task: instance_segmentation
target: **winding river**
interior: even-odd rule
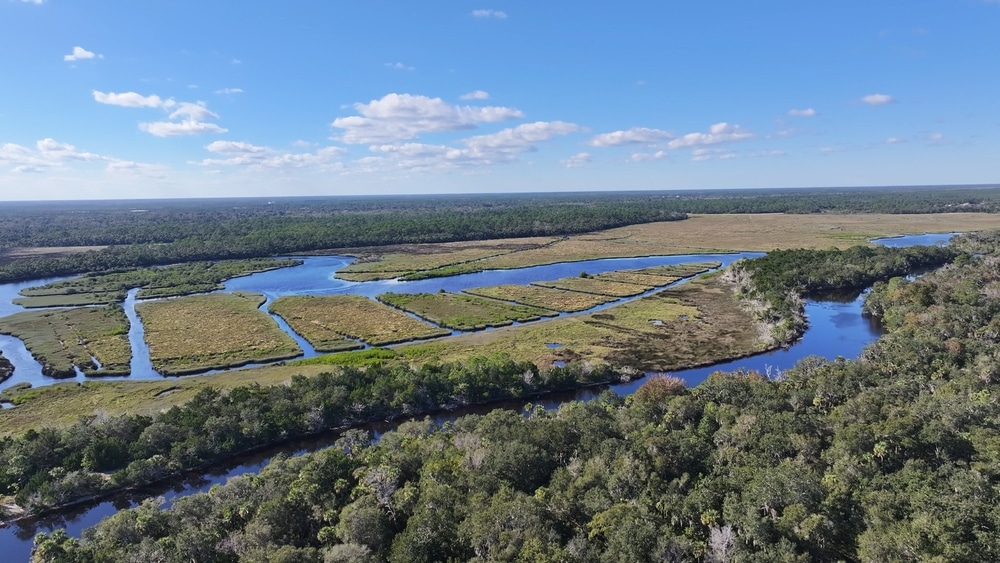
[[[333,278],[333,273],[351,261],[346,257],[308,257],[302,266],[260,273],[227,281],[224,291],[251,291],[263,293],[270,301],[283,295],[306,294],[356,294],[371,297],[387,291],[412,293],[444,290],[453,291],[490,285],[517,284],[576,275],[583,271],[594,274],[608,271],[696,261],[719,261],[725,265],[739,258],[756,256],[760,253],[741,253],[597,260],[557,264],[512,270],[499,270],[412,282],[385,281],[355,283]],[[281,452],[295,455],[330,446],[338,435],[330,434],[285,445],[266,451],[238,457],[204,472],[190,474],[171,483],[77,507],[0,529],[0,549],[5,561],[28,561],[35,533],[63,528],[73,537],[108,516],[152,496],[162,496],[167,504],[178,498],[207,490],[213,485],[224,483],[229,477],[258,471],[267,464],[271,456]],[[714,371],[747,368],[774,375],[793,366],[799,359],[810,356],[855,358],[867,344],[879,337],[881,330],[877,323],[861,315],[863,294],[816,297],[807,300],[806,309],[809,327],[801,339],[788,348],[702,368],[672,372],[690,386],[697,385]],[[36,386],[60,381],[41,375],[41,367],[27,351],[19,339],[0,335],[0,350],[15,366],[15,375],[1,387],[26,381]],[[142,327],[134,313],[135,295],[133,290],[125,304],[126,312],[132,322],[129,337],[133,347],[132,374],[128,379],[160,379],[149,361],[149,351],[142,338]],[[21,289],[53,280],[39,280],[33,282],[0,285],[0,317],[24,310],[11,302]],[[583,389],[548,396],[532,402],[550,410],[570,400],[590,400],[604,389]],[[891,246],[946,243],[954,233],[889,238],[874,241]],[[512,401],[466,409],[433,417],[438,424],[474,412],[484,412],[496,408],[523,409],[525,402]],[[610,386],[618,395],[632,394],[644,381],[639,380]],[[276,316],[279,325],[293,336],[309,357],[317,352]],[[373,424],[365,427],[376,436],[393,428],[396,424]]]

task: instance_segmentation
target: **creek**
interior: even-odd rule
[[[263,293],[270,301],[282,295],[354,293],[371,297],[383,292],[432,292],[442,289],[453,291],[480,286],[519,283],[576,275],[582,270],[591,273],[694,261],[720,260],[725,265],[740,257],[760,254],[738,254],[673,256],[564,263],[516,270],[502,270],[415,282],[391,281],[356,283],[333,279],[333,271],[349,262],[350,258],[338,257],[307,258],[304,266],[261,273],[228,281],[225,291],[243,290]],[[146,498],[162,496],[166,507],[179,498],[208,490],[234,476],[259,472],[275,454],[298,455],[331,446],[339,436],[335,431],[323,435],[240,456],[201,472],[193,472],[171,482],[114,496],[98,502],[76,506],[35,519],[19,522],[0,530],[0,551],[6,561],[28,561],[35,533],[63,528],[71,536],[79,537],[84,529],[121,510],[135,506]],[[685,380],[689,387],[699,384],[712,372],[751,369],[775,376],[807,356],[856,358],[866,345],[883,333],[878,323],[862,315],[864,293],[848,295],[813,296],[807,300],[805,310],[809,325],[802,338],[787,348],[709,366],[669,373]],[[645,381],[641,378],[630,382],[558,393],[530,401],[509,401],[467,408],[429,417],[438,424],[469,414],[486,412],[499,408],[521,411],[529,404],[552,410],[569,401],[594,399],[607,387],[623,396],[632,393]],[[30,356],[19,339],[0,336],[0,350],[20,368]],[[875,240],[893,246],[946,243],[954,233]],[[21,309],[9,303],[21,288],[38,285],[42,282],[0,285],[0,314],[11,314]],[[376,438],[399,425],[403,420],[362,426]],[[158,379],[150,364],[148,374],[134,374],[130,379]],[[42,376],[39,369],[39,384],[50,384],[52,379]]]

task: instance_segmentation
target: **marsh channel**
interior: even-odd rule
[[[265,272],[227,281],[223,291],[250,291],[265,294],[269,302],[283,295],[315,295],[352,294],[370,297],[390,291],[400,293],[436,292],[442,289],[455,292],[470,288],[506,284],[527,284],[531,282],[577,275],[582,271],[595,274],[611,271],[689,262],[718,261],[724,267],[737,259],[761,256],[761,252],[729,254],[709,254],[597,260],[562,263],[511,270],[498,270],[410,282],[394,281],[350,282],[334,278],[334,272],[350,263],[352,258],[336,256],[308,257],[301,266]],[[0,530],[0,550],[6,561],[28,561],[35,533],[63,528],[72,536],[80,537],[82,530],[123,509],[133,507],[146,498],[162,496],[166,507],[178,498],[205,491],[231,477],[260,471],[275,454],[294,456],[332,446],[340,433],[331,433],[240,456],[204,471],[195,472],[165,484],[113,496],[88,505],[78,505],[31,520],[20,521]],[[805,305],[809,326],[802,338],[789,347],[728,362],[669,373],[685,380],[691,388],[715,371],[754,370],[774,376],[808,356],[856,358],[865,346],[883,334],[878,323],[862,314],[864,293],[857,294],[810,296]],[[623,396],[631,394],[645,381],[641,378],[625,383],[558,393],[530,401],[509,401],[466,408],[429,417],[438,425],[465,415],[501,408],[522,411],[530,404],[552,410],[569,401],[596,399],[607,388]],[[41,366],[17,337],[0,336],[0,350],[15,366],[14,374],[0,389],[25,381],[39,387],[60,381],[41,374]],[[133,290],[124,305],[132,326],[128,335],[133,351],[131,380],[162,379],[152,368],[141,325],[134,311],[135,294]],[[11,302],[21,289],[37,286],[54,280],[37,281],[0,285],[0,317],[24,310]],[[873,240],[888,246],[945,244],[955,233],[918,235]],[[375,423],[362,426],[376,439],[406,420],[397,420],[390,423]],[[293,337],[308,357],[318,355],[312,347],[274,314],[280,327]],[[623,303],[626,299],[582,312],[586,313]],[[86,380],[79,373],[76,380]]]

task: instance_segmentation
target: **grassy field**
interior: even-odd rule
[[[463,290],[465,293],[504,301],[509,301],[535,307],[562,312],[579,312],[603,304],[616,301],[617,297],[583,293],[572,291],[528,285],[502,285]]]
[[[638,295],[653,288],[653,286],[641,286],[630,283],[626,283],[588,276],[589,277],[567,277],[552,281],[541,281],[530,284],[535,286],[608,296],[619,298],[629,297]]]
[[[0,333],[13,335],[24,341],[27,348],[43,366],[43,373],[57,377],[71,377],[75,375],[74,364],[87,374],[127,374],[130,366],[131,350],[127,336],[129,322],[120,306],[110,306],[23,312],[0,319]],[[97,359],[101,366],[100,370],[94,363],[92,357]]]
[[[159,268],[145,268],[109,273],[85,275],[62,281],[26,289],[20,292],[23,297],[14,301],[25,307],[75,306],[101,303],[111,303],[123,301],[131,288],[141,288],[136,297],[141,299],[185,295],[208,292],[222,289],[221,282],[231,278],[300,264],[298,260],[281,260],[269,258],[209,262],[194,262]]]
[[[458,330],[481,330],[486,328],[509,325],[515,322],[526,322],[557,315],[553,311],[521,305],[515,305],[481,297],[445,292],[436,293],[404,294],[388,293],[377,296],[379,300],[391,306],[408,311],[427,319],[441,326]]]
[[[66,293],[54,293],[48,294],[38,293],[33,296],[16,298],[12,302],[25,308],[66,307],[73,307],[119,303],[125,299],[127,292],[121,291],[112,291],[110,292]]]
[[[448,335],[450,331],[438,328],[413,318],[402,312],[362,296],[348,295],[333,295],[329,296],[290,296],[279,298],[270,305],[271,311],[280,316],[299,334],[308,340],[320,352],[343,350],[345,343],[357,346],[355,342],[344,338],[357,339],[374,346],[391,344]]]
[[[794,248],[845,248],[859,244],[867,244],[870,238],[930,232],[973,231],[1000,228],[1000,215],[980,213],[954,213],[950,214],[818,214],[804,215],[767,214],[691,215],[688,220],[637,225],[556,239],[520,239],[526,247],[497,253],[493,256],[484,248],[480,258],[470,261],[473,257],[462,244],[475,244],[495,249],[501,247],[506,241],[413,245],[379,256],[376,250],[344,251],[356,256],[381,258],[386,269],[393,272],[375,279],[474,272],[490,269],[508,269],[563,262],[607,258],[748,251],[765,251]],[[358,271],[374,271],[372,264],[357,264]],[[415,262],[410,266],[409,260],[431,260],[426,256],[433,256],[433,262]],[[440,271],[430,268],[437,263]]]
[[[743,312],[732,297],[731,289],[713,276],[709,279],[698,279],[660,293],[590,314],[551,320],[544,323],[504,328],[492,331],[458,336],[447,340],[398,346],[395,351],[411,362],[463,360],[473,356],[504,352],[519,360],[531,360],[544,367],[555,361],[584,360],[638,368],[644,370],[669,370],[711,363],[760,351],[763,347],[758,328],[750,316]]]
[[[382,279],[389,279],[415,273],[450,267],[460,267],[464,264],[506,254],[544,246],[559,240],[551,237],[507,239],[420,245],[408,245],[384,248],[356,249],[351,253],[360,259],[337,272],[336,277],[351,281],[368,281]]]
[[[154,369],[166,375],[176,375],[243,365],[248,363],[270,361],[295,357],[303,353],[292,339],[280,328],[270,316],[257,308],[266,300],[259,294],[237,292],[230,294],[215,294],[189,297],[138,304],[135,309],[142,319]]]

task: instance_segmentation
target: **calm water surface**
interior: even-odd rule
[[[535,281],[577,275],[582,271],[590,273],[693,261],[717,260],[726,264],[742,256],[755,256],[760,254],[701,255],[579,262],[512,270],[491,271],[448,278],[403,283],[393,281],[354,283],[333,279],[333,272],[351,261],[344,257],[309,257],[303,266],[257,274],[227,282],[225,291],[243,290],[263,293],[271,300],[282,295],[345,293],[372,296],[389,291],[412,293],[443,289],[454,291],[475,287],[508,283],[523,284]],[[321,437],[301,441],[265,452],[236,458],[207,472],[192,474],[168,485],[152,488],[0,529],[0,553],[3,561],[28,561],[35,533],[65,528],[70,535],[79,536],[82,530],[123,509],[135,506],[145,498],[163,496],[167,505],[181,497],[208,490],[212,485],[224,483],[230,477],[259,471],[279,452],[294,455],[327,447],[338,437],[332,433]],[[880,326],[861,315],[862,295],[807,299],[806,310],[809,327],[801,340],[787,348],[709,367],[672,372],[693,387],[713,372],[747,368],[774,375],[790,368],[800,359],[810,356],[855,358],[865,346],[881,334]],[[531,402],[551,410],[570,400],[588,400],[597,397],[603,389],[597,388],[561,393]],[[18,338],[0,336],[0,349],[19,369],[33,361]],[[521,410],[527,404],[521,400],[477,407],[433,417],[438,424],[474,412],[485,412],[497,408]],[[946,243],[955,233],[876,240],[891,246]],[[9,303],[21,288],[38,285],[43,282],[0,285],[0,314],[7,315],[22,309]],[[636,381],[609,386],[620,395],[632,394],[644,381]],[[375,424],[365,427],[376,436],[393,428],[395,424]],[[43,379],[42,385],[51,381],[39,374],[16,374],[17,381]],[[145,368],[147,373],[133,375],[132,379],[160,377],[149,366]],[[134,291],[129,297],[134,304]],[[148,350],[143,355],[148,360]]]

